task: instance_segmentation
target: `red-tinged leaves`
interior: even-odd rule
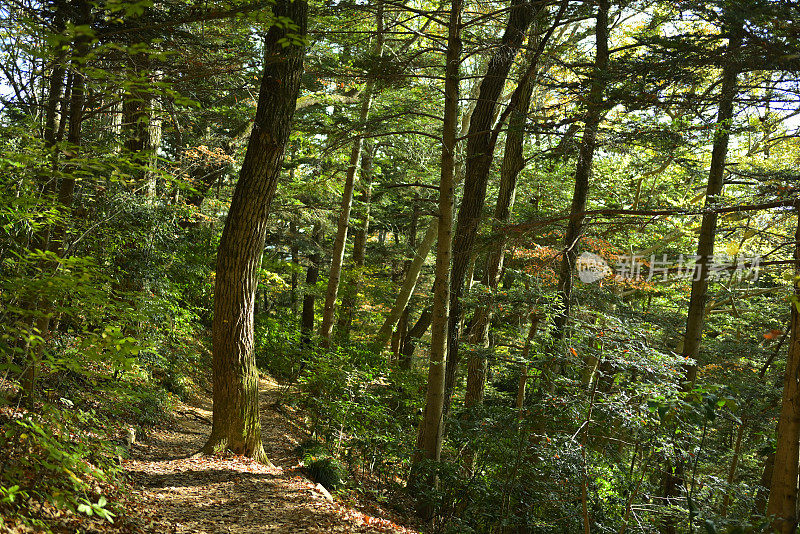
[[[773,329],[773,330],[763,334],[764,339],[769,341],[777,339],[779,336],[783,334],[784,333],[780,330]]]

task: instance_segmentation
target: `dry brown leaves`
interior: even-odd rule
[[[275,467],[267,467],[237,456],[188,458],[202,446],[210,430],[206,421],[211,419],[209,399],[199,399],[191,405],[180,406],[172,426],[155,432],[144,444],[136,445],[134,459],[123,462],[131,478],[132,490],[128,505],[131,512],[119,521],[119,531],[164,533],[317,533],[343,532],[364,533],[410,533],[414,532],[389,520],[367,515],[342,504],[329,502],[297,468],[297,459],[292,452],[297,443],[297,431],[286,416],[272,408],[272,402],[279,392],[278,385],[270,381],[262,381],[262,429],[266,450]]]

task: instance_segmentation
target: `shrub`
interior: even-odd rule
[[[303,462],[307,472],[314,482],[320,483],[327,489],[331,491],[335,491],[343,486],[346,475],[346,471],[340,462],[331,456],[315,457],[317,456],[308,456]]]
[[[7,410],[0,419],[0,447],[4,452],[0,470],[0,509],[4,518],[17,518],[34,526],[45,527],[47,519],[54,519],[51,507],[66,508],[80,514],[94,515],[112,522],[115,514],[106,497],[115,491],[114,487],[119,481],[120,469],[117,459],[124,451],[115,436],[109,433],[110,426],[93,411],[87,411],[72,407],[61,409],[46,405],[41,415]]]

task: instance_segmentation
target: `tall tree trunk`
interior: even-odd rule
[[[563,242],[564,250],[559,274],[558,291],[563,310],[555,317],[555,334],[557,338],[563,337],[566,324],[569,318],[573,285],[573,270],[577,254],[577,243],[583,230],[584,214],[589,191],[589,183],[592,167],[592,163],[597,141],[597,132],[603,113],[604,94],[607,84],[607,75],[606,71],[609,57],[608,40],[608,21],[609,1],[599,0],[596,20],[596,54],[587,103],[583,133],[576,167],[574,189],[567,228]]]
[[[316,295],[315,291],[315,287],[318,281],[321,262],[322,261],[320,249],[322,238],[322,228],[320,223],[315,223],[313,233],[313,238],[315,249],[309,258],[309,264],[306,275],[305,284],[306,289],[303,299],[303,303],[301,317],[301,345],[306,348],[310,343],[312,333],[314,328],[315,308]]]
[[[395,331],[394,331],[391,339],[390,348],[391,354],[390,359],[395,360],[399,359],[399,355],[401,344],[405,329],[407,329],[407,315],[408,307],[403,313]]]
[[[417,282],[423,265],[432,247],[438,233],[438,218],[434,217],[430,222],[427,230],[421,242],[417,246],[415,255],[407,271],[401,288],[390,312],[376,337],[374,346],[379,350],[385,347],[390,338],[394,328],[408,304]],[[479,94],[480,84],[475,83],[468,98],[469,102],[467,111],[463,113],[457,138],[464,137],[468,129],[471,117],[474,110],[474,104]],[[454,174],[456,186],[463,180],[463,158],[457,157]],[[458,147],[455,153],[459,153]],[[457,147],[462,143],[458,142]]]
[[[773,450],[765,457],[760,480],[759,485],[760,486],[755,495],[753,512],[758,515],[765,514],[771,484],[775,455]],[[791,321],[790,321],[784,334],[778,344],[775,351],[762,367],[759,373],[759,381],[763,380],[773,360],[779,354],[786,339],[791,329]],[[775,430],[777,433],[777,424]]]
[[[150,97],[150,105],[148,110],[147,137],[148,143],[146,147],[147,155],[145,178],[147,182],[146,195],[150,203],[154,202],[156,194],[158,178],[158,153],[161,145],[163,133],[161,113],[162,109],[160,99],[151,94]],[[154,72],[152,76],[153,83],[159,82],[162,75],[160,72]]]
[[[122,113],[123,148],[128,152],[135,164],[141,166],[134,174],[140,179],[146,180],[145,196],[152,199],[155,195],[156,174],[148,170],[157,164],[157,149],[161,141],[161,121],[157,112],[158,100],[154,98],[153,83],[157,81],[157,75],[151,71],[151,62],[148,53],[136,53],[129,57],[130,64],[127,75],[132,84],[123,96]]]
[[[737,92],[738,58],[742,45],[743,35],[742,20],[735,22],[736,27],[732,28],[726,54],[726,62],[723,68],[719,106],[705,198],[706,208],[716,204],[723,188],[725,167],[734,103]],[[699,271],[695,275],[692,286],[682,354],[686,357],[696,360],[700,349],[707,296],[709,264],[714,253],[714,241],[716,236],[717,218],[716,212],[708,212],[703,215],[697,249]],[[685,366],[685,387],[690,389],[695,381],[697,373],[697,363]]]
[[[320,328],[320,335],[323,346],[329,346],[334,324],[335,307],[340,283],[353,196],[355,178],[362,148],[362,137],[358,136],[353,143],[348,165],[337,228],[334,244],[322,320]],[[378,57],[382,54],[384,37],[383,32],[383,0],[377,0],[376,21],[376,34],[372,52],[372,57]],[[374,78],[369,78],[366,83],[359,115],[359,124],[364,125],[367,121],[374,92]]]
[[[374,347],[378,350],[384,348],[391,337],[394,328],[406,308],[416,286],[423,265],[438,234],[439,228],[439,218],[433,217],[422,240],[417,248],[415,255],[408,269],[402,285],[390,312],[375,338]]]
[[[794,249],[795,268],[794,291],[790,300],[791,314],[790,340],[784,378],[784,384],[780,415],[777,432],[777,439],[767,513],[776,517],[773,528],[781,534],[793,534],[798,524],[797,510],[798,498],[798,470],[800,433],[800,351],[800,200],[795,206],[798,217]]]
[[[297,321],[299,297],[298,299],[299,281],[299,275],[298,271],[299,265],[299,248],[297,244],[298,237],[297,226],[295,222],[291,220],[289,229],[291,242],[290,252],[292,264],[291,283],[291,290],[290,301],[292,317],[292,321]]]
[[[410,306],[407,304],[401,315],[397,328],[399,335],[398,345],[395,357],[399,360],[407,343],[407,339],[409,331],[409,317],[411,313]],[[415,197],[411,221],[409,225],[406,246],[408,250],[414,250],[416,247],[418,224],[419,216],[418,197]],[[406,259],[403,264],[403,270],[404,280],[408,277],[408,272],[411,268],[412,260]],[[401,362],[401,368],[404,363]]]
[[[715,131],[706,194],[706,206],[714,206],[723,188],[725,163],[727,153],[734,102],[737,92],[737,77],[739,70],[737,62],[743,39],[743,19],[739,18],[729,30],[730,34],[722,75],[718,114]],[[692,285],[685,334],[681,354],[696,361],[699,355],[707,296],[709,264],[714,253],[714,241],[716,236],[717,214],[711,211],[703,215],[697,249],[698,265]],[[682,477],[683,463],[677,462],[673,473],[668,469],[665,474],[664,483],[664,496],[668,503],[680,494],[678,486]],[[685,366],[685,380],[682,388],[689,391],[694,385],[697,372],[696,362]],[[672,521],[668,519],[664,529],[667,534],[675,533],[675,527]]]
[[[362,279],[362,270],[365,264],[366,246],[369,227],[371,201],[373,182],[373,168],[374,146],[366,142],[361,161],[361,168],[362,184],[359,204],[362,206],[361,218],[354,234],[351,270],[347,278],[343,292],[342,302],[337,325],[341,339],[348,340]]]
[[[469,338],[470,344],[488,347],[488,335],[493,313],[494,297],[500,282],[507,239],[500,229],[504,225],[508,223],[514,203],[517,179],[524,165],[523,153],[524,137],[524,129],[534,84],[531,76],[526,75],[518,82],[522,87],[521,95],[518,106],[510,115],[501,174],[499,190],[493,218],[493,228],[496,236],[488,249],[483,284],[490,289],[490,301],[485,305],[477,308],[470,327]],[[465,400],[467,406],[482,403],[486,374],[485,351],[470,351],[468,366],[467,389]],[[532,35],[531,44],[535,41]]]
[[[458,352],[459,325],[461,318],[461,297],[485,198],[488,179],[497,138],[491,134],[499,100],[509,72],[524,39],[526,31],[538,10],[543,9],[544,4],[525,0],[512,0],[507,25],[500,44],[491,57],[481,84],[477,103],[471,118],[467,136],[466,169],[463,195],[459,209],[453,246],[453,263],[450,284],[450,310],[448,330],[448,356],[446,364],[445,414],[448,412],[459,361]]]
[[[58,163],[58,156],[57,151],[53,150],[59,138],[58,124],[61,117],[65,117],[68,113],[67,99],[69,98],[69,87],[72,77],[68,78],[65,85],[66,68],[64,62],[67,56],[66,52],[60,50],[61,45],[56,45],[53,51],[55,59],[48,81],[48,93],[44,116],[43,133],[45,145],[51,152],[52,163],[51,170],[56,171]],[[42,198],[48,203],[56,189],[57,179],[54,173],[46,173],[40,177]],[[44,251],[48,249],[52,225],[46,225],[43,229],[34,235],[30,247],[33,251],[37,249]],[[63,31],[66,16],[63,3],[57,3],[54,24],[54,30],[59,32]]]
[[[80,146],[82,138],[82,123],[84,119],[84,110],[86,99],[86,76],[82,71],[84,58],[88,55],[91,40],[85,36],[76,37],[75,54],[76,58],[73,62],[72,83],[70,94],[69,114],[67,121],[67,142],[75,147]],[[66,210],[71,209],[73,203],[76,180],[73,175],[68,174],[62,179],[58,193],[58,202]],[[67,225],[63,221],[54,228],[54,239],[51,245],[51,250],[57,252],[63,252],[65,242]],[[78,6],[79,12],[77,24],[91,24],[91,5],[85,1],[81,1]]]
[[[63,63],[64,53],[58,54],[49,79],[49,91],[45,114],[45,118],[43,131],[43,135],[46,145],[50,148],[54,146],[56,142],[57,128],[58,108],[62,98],[62,93],[64,90],[64,78],[66,70]],[[62,107],[62,113],[64,113],[63,105]]]
[[[427,330],[430,327],[432,319],[432,307],[427,307],[422,312],[420,316],[411,328],[408,329],[401,343],[399,359],[399,368],[407,370],[411,368],[413,354],[416,348],[416,342]]]
[[[214,310],[212,330],[213,376],[213,422],[211,434],[202,451],[208,454],[227,450],[269,463],[262,445],[258,396],[258,373],[255,365],[253,320],[254,303],[271,199],[274,195],[299,91],[305,48],[301,45],[283,46],[289,32],[288,28],[271,25],[264,39],[265,63],[254,124],[217,253]],[[302,0],[277,0],[272,12],[277,17],[288,17],[297,27],[292,33],[305,35],[307,24],[307,3]]]
[[[152,97],[151,90],[141,78],[147,79],[149,68],[148,53],[135,54],[130,58],[131,68],[127,73],[128,78],[134,80],[133,85],[123,96],[122,111],[123,146],[127,151],[137,155],[148,149],[150,145],[149,132],[150,112]]]
[[[455,169],[456,135],[458,118],[459,78],[462,44],[460,36],[463,0],[452,0],[449,20],[445,72],[444,103],[440,184],[439,189],[438,239],[435,272],[431,345],[425,406],[421,428],[421,451],[415,453],[413,460],[415,466],[422,458],[437,463],[441,455],[442,424],[445,378],[445,365],[447,346],[447,329],[449,310],[450,265],[452,250],[452,233],[455,187]],[[422,516],[430,517],[432,510],[422,502],[419,511]],[[435,479],[430,479],[426,482],[430,485],[435,484]]]

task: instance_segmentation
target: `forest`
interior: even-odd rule
[[[0,0],[0,532],[108,533],[279,532],[614,534],[794,534],[800,529],[800,4],[787,0]]]

